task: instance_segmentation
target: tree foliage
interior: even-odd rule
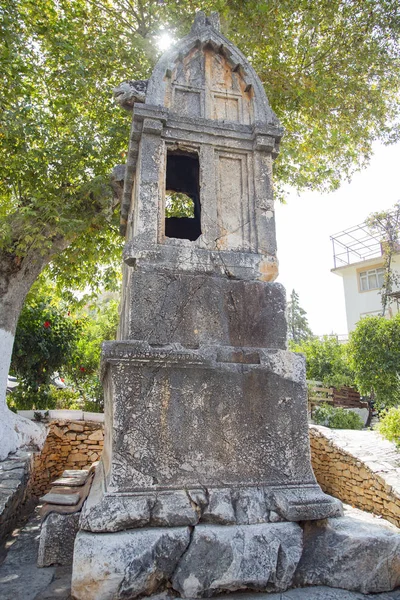
[[[306,376],[308,380],[320,381],[327,387],[331,387],[354,386],[354,373],[349,363],[346,344],[339,343],[335,336],[325,336],[322,340],[318,338],[313,338],[291,346],[292,350],[303,353],[306,358]]]
[[[115,62],[115,53],[124,56],[123,43],[115,30],[115,40],[111,37],[109,27],[101,27],[101,14],[94,6],[79,0],[55,2],[48,0],[38,3],[28,0],[6,0],[2,12],[2,36],[0,81],[2,90],[0,126],[0,178],[2,182],[0,196],[0,258],[3,262],[12,261],[15,270],[25,261],[43,259],[43,264],[69,246],[59,263],[52,265],[55,273],[63,272],[69,282],[85,284],[100,282],[105,272],[95,266],[99,261],[114,264],[121,245],[114,226],[111,189],[107,185],[110,171],[119,160],[127,124],[126,117],[113,109],[109,86],[122,77]]]
[[[71,316],[70,312],[53,296],[49,294],[49,289],[43,289],[35,294],[30,294],[21,312],[17,328],[11,364],[11,372],[19,379],[19,385],[13,393],[13,399],[18,408],[53,408],[49,403],[49,389],[55,372],[62,374],[64,367],[72,357],[81,332],[81,324]]]
[[[400,447],[400,408],[396,407],[391,407],[386,410],[380,415],[380,419],[377,428],[380,434],[384,437],[390,441],[395,443],[397,447]]]
[[[227,15],[234,41],[251,59],[253,65],[263,82],[272,106],[286,129],[281,155],[276,165],[276,176],[280,182],[288,183],[299,189],[335,189],[343,178],[349,178],[354,170],[366,164],[371,156],[371,145],[374,138],[385,142],[397,140],[399,135],[399,104],[398,87],[400,6],[395,0],[330,0],[315,2],[307,0],[269,0],[257,2],[240,2],[228,2]]]
[[[386,310],[392,299],[391,294],[399,284],[399,275],[393,270],[392,266],[393,256],[400,251],[399,237],[400,233],[400,202],[398,202],[392,210],[377,212],[370,215],[366,221],[367,226],[376,234],[379,236],[384,260],[384,276],[383,285],[381,289],[382,316],[385,316]]]
[[[103,410],[103,391],[100,379],[100,369],[101,347],[103,341],[114,340],[116,336],[119,317],[118,308],[119,304],[117,300],[111,296],[86,306],[81,310],[79,315],[82,322],[82,333],[75,346],[72,355],[65,366],[66,378],[67,383],[79,394],[79,398],[85,409],[98,412]]]
[[[307,339],[312,336],[312,333],[308,323],[307,314],[305,310],[300,305],[298,295],[293,288],[287,307],[288,337],[295,343],[299,343]]]
[[[73,407],[99,411],[103,409],[103,392],[100,380],[100,368],[101,346],[103,341],[115,339],[118,322],[118,303],[113,294],[104,297],[96,302],[82,305],[82,300],[67,304],[57,293],[56,287],[43,279],[36,283],[28,296],[20,315],[15,340],[10,372],[18,378],[19,384],[10,397],[11,404],[19,409],[45,409]],[[63,378],[66,388],[58,389],[53,385],[55,373]]]
[[[363,422],[358,414],[350,410],[345,410],[344,408],[332,406],[326,403],[323,403],[315,408],[312,415],[312,419],[314,423],[337,429],[344,429],[361,430],[363,427]]]
[[[387,319],[381,316],[367,316],[358,322],[355,330],[351,333],[349,345],[349,357],[351,361],[351,365],[354,370],[357,386],[362,394],[372,396],[380,407],[396,405],[400,402],[400,313],[391,319]]]
[[[177,218],[185,217],[194,218],[194,204],[193,200],[184,193],[176,192],[171,192],[169,191],[166,195],[165,215],[167,218],[174,217],[179,217]]]

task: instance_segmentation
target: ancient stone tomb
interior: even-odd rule
[[[80,600],[130,598],[171,587],[183,597],[197,597],[235,589],[278,590],[289,587],[302,551],[302,529],[294,522],[340,515],[341,504],[321,491],[311,470],[308,438],[304,359],[286,350],[285,291],[275,282],[277,268],[271,165],[278,152],[282,129],[268,102],[262,84],[247,60],[220,32],[217,14],[207,18],[199,11],[190,34],[160,58],[148,82],[125,82],[116,91],[117,100],[133,114],[121,209],[121,229],[126,236],[119,340],[103,346],[106,425],[103,457],[80,522],[75,548],[72,595]],[[192,207],[190,215],[166,217],[166,204],[173,193]]]

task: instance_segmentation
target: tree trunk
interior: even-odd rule
[[[64,239],[55,243],[51,250],[45,256],[41,256],[38,252],[32,256],[28,255],[21,259],[10,253],[0,252],[0,460],[4,460],[10,452],[15,452],[19,447],[30,444],[34,444],[40,447],[43,443],[45,438],[45,428],[17,415],[8,409],[6,399],[7,378],[9,372],[14,340],[18,319],[27,294],[32,285],[53,255],[69,245]]]

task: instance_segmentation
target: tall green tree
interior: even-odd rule
[[[393,256],[400,251],[400,201],[390,210],[372,213],[367,219],[366,223],[370,229],[380,237],[381,243],[382,253],[384,261],[384,273],[383,284],[381,291],[382,316],[385,316],[387,307],[393,300],[391,295],[399,285],[400,281],[399,275],[393,268]]]
[[[349,356],[355,375],[357,386],[361,393],[373,397],[380,407],[398,405],[400,401],[400,313],[391,319],[380,316],[369,316],[362,319],[358,322],[356,328],[350,335],[349,350]]]
[[[78,393],[85,410],[94,410],[99,413],[103,408],[104,404],[103,390],[100,378],[100,363],[102,342],[116,339],[119,316],[118,308],[120,303],[112,296],[108,297],[103,297],[92,304],[87,305],[77,312],[80,318],[82,331],[79,339],[75,345],[71,356],[64,366],[67,383]]]
[[[293,288],[287,307],[288,338],[295,343],[299,343],[304,340],[308,339],[312,336],[312,332],[309,326],[306,312],[300,305],[298,295]]]
[[[118,260],[120,247],[113,222],[113,207],[108,176],[114,165],[122,161],[128,144],[129,117],[114,108],[112,88],[125,79],[146,79],[158,55],[156,42],[162,26],[178,39],[188,32],[196,9],[220,10],[223,32],[237,44],[260,74],[272,106],[288,132],[275,168],[280,187],[288,183],[299,189],[333,189],[369,160],[373,140],[396,141],[399,133],[399,6],[396,0],[329,0],[314,3],[309,0],[178,0],[153,1],[136,0],[1,0],[0,11],[0,348],[0,408],[3,422],[16,443],[15,420],[5,412],[5,385],[17,320],[26,294],[39,273],[51,263],[52,274],[62,276],[65,283],[84,286],[86,281],[96,284],[104,276],[111,281],[111,270],[98,268],[98,264]]]
[[[349,362],[347,344],[340,343],[335,336],[324,336],[324,339],[312,338],[291,346],[294,351],[305,354],[306,360],[306,375],[309,380],[321,381],[325,386],[330,387],[354,386],[355,380],[355,376],[352,368]]]

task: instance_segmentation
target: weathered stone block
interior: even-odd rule
[[[50,513],[43,521],[41,527],[40,539],[38,553],[38,567],[47,567],[53,565],[72,565],[73,554],[75,538],[79,528],[79,513],[68,514]]]
[[[202,522],[206,523],[223,524],[236,524],[236,518],[232,502],[231,491],[230,489],[217,489],[209,492],[209,499],[202,516]]]
[[[69,424],[68,427],[70,431],[79,432],[83,432],[84,430],[84,425],[79,423],[75,423],[73,422]]]
[[[286,302],[284,289],[280,284],[255,281],[237,281],[226,278],[206,275],[182,274],[139,270],[134,273],[131,282],[132,290],[127,339],[145,340],[152,344],[179,343],[189,348],[215,344],[226,346],[286,349]]]
[[[289,586],[302,552],[302,529],[296,524],[281,523],[243,526],[196,526],[189,548],[182,558],[172,580],[173,586],[184,598],[208,597],[223,591],[232,591],[249,589],[261,591],[284,590]]]
[[[151,513],[151,524],[158,526],[168,526],[170,527],[186,525],[195,525],[199,519],[199,514],[195,509],[187,492],[183,491],[168,492],[158,493],[153,507]]]
[[[155,592],[167,582],[174,572],[183,554],[189,545],[190,535],[188,528],[155,528],[108,534],[98,534],[79,532],[75,544],[73,568],[72,595],[78,600],[116,600],[136,597],[140,595],[149,595]]]
[[[273,493],[273,499],[275,510],[283,517],[289,521],[315,520],[330,517],[339,517],[343,515],[343,509],[340,501],[321,492],[318,487],[310,488],[303,487],[298,489],[288,490],[282,489]]]
[[[98,429],[98,430],[92,433],[88,436],[88,440],[92,440],[96,441],[103,440],[104,436],[103,431],[100,429]]]
[[[105,345],[108,365],[106,388],[114,391],[112,399],[106,390],[106,418],[111,433],[106,439],[103,453],[107,480],[107,489],[111,492],[135,492],[143,489],[156,490],[158,486],[175,489],[204,487],[241,486],[254,482],[264,485],[316,484],[310,465],[306,407],[303,357],[284,351],[259,349],[257,364],[238,362],[233,348],[229,362],[227,349],[222,363],[215,346],[191,351],[172,345],[156,348],[140,343],[116,342]]]
[[[317,522],[309,522],[304,525],[304,550],[294,578],[295,585],[303,586],[308,585],[324,585],[369,593],[389,591],[400,585],[400,533],[383,525],[370,524],[351,517],[338,518]]]
[[[93,532],[108,532],[121,531],[128,528],[141,527],[146,525],[150,522],[151,510],[155,503],[155,495],[138,495],[120,498],[105,495],[102,465],[100,464],[96,471],[95,477],[88,497],[82,508],[80,523],[81,529]]]

